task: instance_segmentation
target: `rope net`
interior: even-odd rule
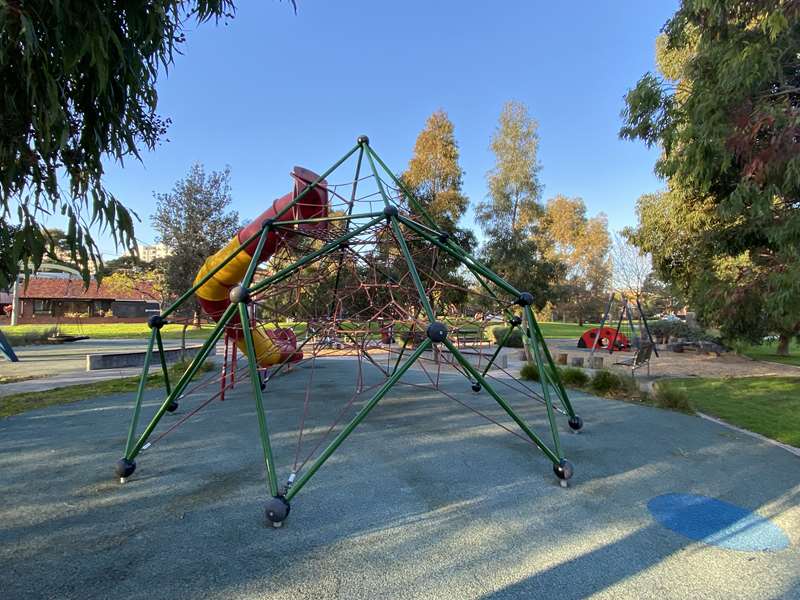
[[[292,357],[259,372],[268,414],[271,385],[277,377],[296,377],[304,387],[303,403],[297,407],[297,437],[290,481],[313,459],[328,440],[359,408],[425,338],[429,320],[408,258],[403,251],[404,243],[418,275],[419,285],[438,319],[448,324],[448,338],[495,388],[512,392],[516,402],[546,403],[543,386],[554,387],[549,395],[553,410],[567,415],[553,383],[528,382],[521,380],[494,357],[497,347],[491,331],[496,327],[509,327],[509,318],[520,312],[510,295],[485,278],[479,282],[471,271],[411,227],[402,227],[402,240],[398,238],[388,219],[376,220],[374,215],[393,205],[401,217],[415,222],[422,231],[428,231],[394,181],[361,175],[357,166],[353,179],[327,184],[330,203],[328,217],[311,222],[275,223],[274,230],[285,236],[278,250],[256,269],[251,289],[270,277],[274,282],[253,294],[249,306],[251,325],[274,336],[293,336],[302,358]],[[240,383],[250,390],[247,358],[239,355],[236,343],[242,336],[241,324],[232,324],[219,342],[223,359],[218,371],[203,375],[180,396],[182,406],[173,423],[149,441],[144,449],[156,444],[214,402],[239,399],[229,393]],[[500,418],[487,414],[479,405],[497,406],[485,393],[468,401],[453,391],[452,374],[465,378],[465,390],[477,391],[475,378],[447,351],[436,346],[421,355],[413,368],[416,377],[402,376],[397,385],[434,390],[529,444],[536,445],[505,416]],[[356,361],[351,394],[326,400],[340,404],[329,424],[320,425],[312,417],[314,395],[324,390],[324,373],[318,373],[320,365],[328,358]],[[299,269],[291,270],[293,264],[362,227],[363,231]],[[366,371],[378,373],[378,381],[367,382]],[[497,353],[522,352],[506,348]]]

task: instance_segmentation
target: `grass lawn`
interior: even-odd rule
[[[91,324],[80,325],[66,323],[59,325],[58,329],[61,333],[69,335],[85,335],[95,339],[130,338],[149,338],[150,330],[147,324],[143,323],[125,323]],[[33,337],[38,334],[43,334],[54,329],[55,325],[39,325],[25,324],[12,327],[8,326],[0,328],[13,345],[20,345],[19,341],[28,336]],[[187,338],[203,338],[212,330],[212,325],[205,325],[201,328],[188,327],[186,331]],[[162,330],[162,337],[169,339],[181,338],[182,325],[166,325]]]
[[[147,339],[150,334],[150,330],[146,323],[125,323],[91,324],[80,325],[65,323],[59,326],[60,333],[71,335],[86,335],[93,339],[116,339],[120,338],[137,339]],[[8,326],[0,328],[8,338],[12,346],[20,346],[26,344],[26,338],[44,337],[54,329],[54,325],[38,325],[26,324],[12,327]],[[588,324],[581,327],[576,323],[544,322],[539,324],[545,338],[573,338],[577,341],[581,334],[592,325]],[[200,328],[189,326],[186,331],[187,339],[205,339],[212,329],[213,325],[204,325]],[[169,324],[162,329],[162,336],[166,339],[181,339],[183,325]],[[293,325],[297,334],[301,335],[305,330],[305,323],[297,323]]]
[[[583,333],[588,329],[599,326],[599,324],[595,324],[585,323],[582,327],[575,323],[549,322],[538,322],[544,338],[574,338],[576,343]]]
[[[6,417],[28,411],[55,405],[60,405],[107,395],[134,392],[138,389],[139,376],[101,381],[93,383],[69,386],[42,391],[12,394],[0,397],[0,418]],[[148,375],[147,389],[159,388],[164,386],[164,378],[160,372]],[[176,380],[187,368],[188,363],[177,363],[170,367],[170,381]],[[214,368],[210,362],[205,362],[200,368],[194,379],[198,378],[201,374]]]
[[[789,348],[789,356],[780,356],[775,353],[777,348],[777,342],[767,343],[760,345],[748,345],[741,348],[740,353],[756,360],[768,361],[791,365],[800,366],[800,344],[796,341],[792,341]]]
[[[732,424],[793,446],[800,447],[800,378],[782,377],[748,377],[744,378],[695,378],[674,380],[660,384],[686,391],[692,408],[721,419]]]

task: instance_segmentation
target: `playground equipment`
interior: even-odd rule
[[[607,348],[612,352],[615,350],[620,351],[627,351],[630,347],[630,342],[627,336],[623,333],[613,328],[605,326],[601,326],[585,331],[579,339],[578,344],[579,348]]]
[[[638,297],[631,301],[621,293],[612,291],[609,297],[608,303],[599,327],[589,329],[582,334],[578,341],[578,348],[591,348],[591,357],[597,349],[608,350],[609,354],[619,351],[640,351],[648,345],[658,358],[656,346],[651,334],[647,320]],[[615,327],[606,325],[616,313],[619,306],[619,316]],[[649,349],[647,353],[649,361]]]
[[[2,331],[0,331],[0,351],[9,361],[14,362],[18,362],[19,360],[12,347],[10,343]]]
[[[447,232],[439,227],[420,203],[372,149],[367,136],[360,136],[355,146],[321,175],[298,167],[292,172],[295,188],[244,228],[222,250],[206,260],[193,285],[167,309],[149,319],[151,333],[123,456],[114,469],[123,483],[135,472],[137,458],[214,400],[223,400],[242,372],[249,374],[266,470],[269,493],[265,511],[267,520],[277,527],[287,518],[292,500],[370,412],[397,384],[433,389],[538,448],[552,464],[555,475],[563,487],[573,474],[573,465],[564,457],[556,415],[565,415],[573,432],[582,428],[583,422],[573,409],[532,312],[533,294],[514,287],[460,247]],[[163,351],[161,329],[194,294],[216,324],[200,351],[177,380],[172,382],[164,360],[160,360],[167,393],[143,430],[139,428],[144,390],[155,347]],[[305,401],[299,412],[297,452],[286,483],[280,487],[264,399],[269,400],[271,379],[285,374],[294,363],[308,372]],[[320,434],[310,452],[300,451],[309,436],[304,429],[315,387],[324,384],[324,372],[314,379],[316,363],[326,357],[345,355],[358,362],[358,373],[353,392],[330,427]],[[484,353],[483,333],[490,321],[463,323],[441,316],[449,293],[473,294],[495,305],[494,314],[502,314],[509,330],[495,350]],[[499,367],[504,343],[515,329],[521,330],[528,351],[540,370],[541,380],[536,389]],[[445,389],[439,376],[444,370],[463,376],[476,401],[492,399],[522,431],[516,431]],[[551,441],[541,438],[513,407],[506,391],[544,405]],[[220,390],[191,407],[165,432],[152,436],[164,415],[218,384]],[[221,339],[225,347],[222,373],[192,382],[211,350]],[[461,264],[474,280],[474,287],[439,274],[438,267],[442,258]],[[331,176],[355,162],[354,174],[341,183],[331,183]],[[427,378],[427,384],[411,383],[403,378],[412,367]],[[366,386],[363,373],[366,368],[380,374],[380,383]],[[346,425],[334,430],[361,398],[367,398]],[[245,356],[246,364],[237,367],[237,350]]]

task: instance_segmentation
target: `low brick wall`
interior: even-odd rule
[[[86,354],[86,370],[89,371],[105,369],[113,369],[129,367],[140,367],[144,365],[146,351],[139,351],[135,352],[103,353]],[[180,348],[165,350],[166,363],[173,363],[179,361],[182,355]],[[202,346],[198,345],[195,346],[187,346],[185,350],[185,355],[187,359],[194,358],[199,352]],[[154,349],[151,361],[151,365],[158,365],[160,360],[158,351]],[[216,349],[212,346],[209,356],[215,355]]]

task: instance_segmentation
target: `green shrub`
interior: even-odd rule
[[[652,398],[655,405],[661,408],[669,409],[687,413],[693,413],[694,411],[689,401],[688,396],[685,390],[676,387],[659,385],[655,385],[653,391]]]
[[[524,348],[522,332],[519,328],[515,328],[515,329],[508,338],[503,345],[503,347],[518,348]],[[499,345],[508,331],[508,327],[495,327],[492,332],[495,340],[495,343]]]
[[[581,369],[576,367],[563,367],[559,372],[562,383],[569,386],[578,387],[582,387],[588,384],[590,379],[589,375]]]
[[[698,327],[692,327],[683,321],[662,320],[648,321],[648,324],[651,334],[657,341],[671,339],[671,340],[682,339],[689,341],[705,341],[721,343],[719,337],[713,335]]]
[[[624,389],[625,385],[621,377],[615,373],[605,369],[603,370],[598,370],[594,375],[590,383],[591,390],[599,394],[606,394]]]
[[[538,366],[534,363],[529,362],[524,365],[520,371],[520,376],[524,379],[538,381],[540,380],[540,376]]]

